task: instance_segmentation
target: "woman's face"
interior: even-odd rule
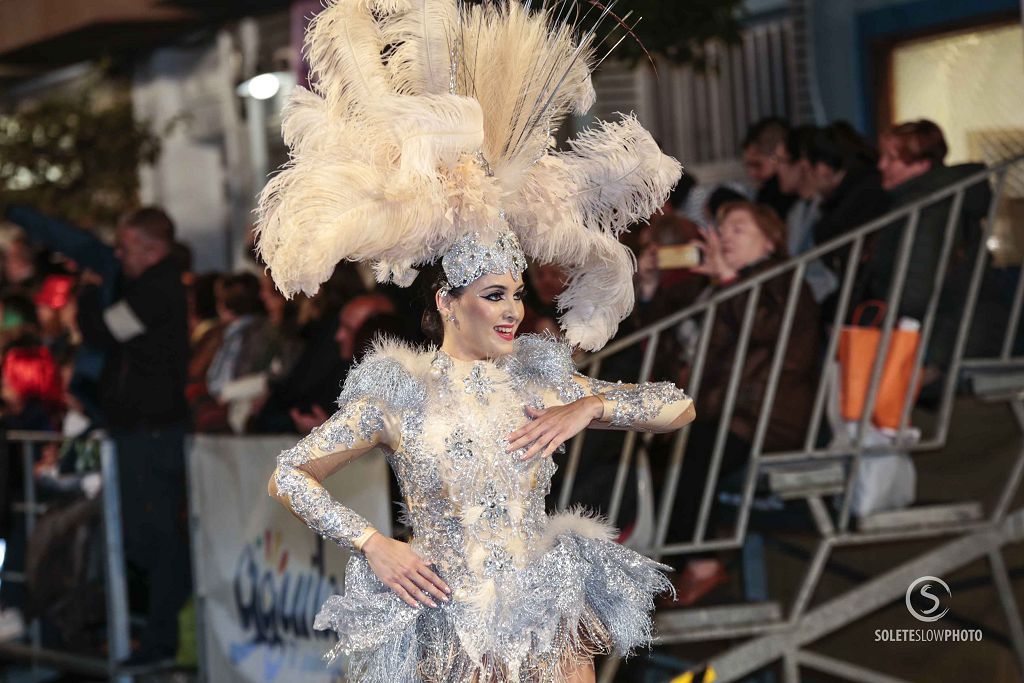
[[[910,163],[904,162],[900,155],[899,141],[894,136],[884,136],[880,139],[878,169],[882,176],[882,185],[884,190],[890,190],[908,181],[917,177],[930,170],[931,166],[930,162],[922,160]]]
[[[728,266],[737,271],[758,261],[772,253],[774,248],[771,242],[760,229],[749,211],[742,209],[731,210],[718,227],[722,246],[722,256]]]
[[[484,275],[468,285],[459,298],[437,296],[437,303],[444,326],[444,342],[442,346],[449,355],[464,360],[477,360],[487,358],[495,358],[512,353],[514,336],[524,316],[523,293],[524,287],[522,279],[508,273]],[[457,322],[449,320],[449,315],[454,315]]]

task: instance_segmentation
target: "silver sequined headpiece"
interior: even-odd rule
[[[446,291],[467,285],[485,274],[498,273],[511,273],[517,277],[525,271],[527,266],[526,258],[516,235],[511,231],[505,231],[492,242],[483,241],[479,232],[468,233],[456,240],[452,247],[442,258],[442,265],[447,281]]]

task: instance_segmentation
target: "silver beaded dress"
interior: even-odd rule
[[[524,406],[550,407],[593,395],[601,396],[611,428],[658,431],[678,422],[692,401],[672,383],[615,384],[589,378],[577,373],[567,346],[551,338],[524,334],[516,340],[514,353],[494,361],[461,362],[436,349],[420,350],[384,341],[348,375],[336,413],[293,448],[282,453],[274,476],[279,496],[316,532],[347,547],[369,525],[360,515],[332,499],[303,465],[324,456],[355,458],[375,446],[383,446],[400,483],[414,548],[452,589],[451,601],[436,608],[409,606],[375,577],[363,555],[354,552],[347,565],[344,594],[330,597],[319,612],[314,626],[336,631],[340,641],[329,655],[348,654],[351,680],[378,683],[465,683],[558,681],[567,666],[613,648],[623,654],[650,643],[653,596],[669,588],[664,566],[613,542],[614,529],[579,509],[548,516],[544,506],[555,466],[550,458],[519,459],[522,451],[506,452],[508,435],[528,421]]]

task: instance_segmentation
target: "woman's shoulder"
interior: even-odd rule
[[[547,333],[541,334],[525,334],[516,338],[513,352],[508,362],[508,368],[511,373],[523,376],[527,379],[541,383],[548,384],[565,381],[576,373],[576,367],[572,357],[572,345]]]
[[[400,410],[421,406],[426,397],[426,381],[430,368],[430,360],[433,354],[431,349],[419,347],[398,339],[382,337],[375,340],[371,348],[362,359],[351,368],[345,381],[343,390],[338,400],[339,405],[349,401],[368,397],[376,399],[388,406]]]

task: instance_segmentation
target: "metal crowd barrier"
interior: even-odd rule
[[[107,644],[107,658],[77,654],[44,647],[39,618],[27,623],[27,632],[25,638],[0,643],[0,658],[29,663],[31,680],[47,680],[46,668],[68,673],[107,679],[117,683],[127,683],[132,679],[118,670],[117,663],[130,655],[130,630],[127,589],[121,521],[116,450],[111,440],[99,440],[102,489],[101,495]],[[64,442],[62,434],[48,432],[8,431],[5,436],[7,444],[18,447],[22,469],[24,501],[13,501],[12,512],[23,517],[26,548],[32,537],[38,520],[49,508],[40,503],[34,473],[34,466],[43,444]],[[5,562],[2,580],[26,584],[28,578],[24,567],[12,568]]]
[[[689,320],[699,325],[700,333],[692,363],[688,393],[699,397],[714,317],[724,302],[746,295],[747,299],[694,535],[689,541],[667,538],[690,430],[689,426],[676,433],[668,456],[666,474],[656,485],[657,517],[652,535],[633,543],[652,557],[680,559],[695,552],[737,550],[752,541],[749,528],[757,483],[766,480],[772,493],[782,499],[803,499],[819,539],[808,569],[789,608],[772,602],[673,610],[656,615],[661,644],[748,637],[712,660],[719,681],[736,681],[769,665],[781,665],[786,683],[800,681],[800,666],[857,680],[897,681],[863,665],[834,660],[805,649],[814,641],[901,597],[912,577],[960,568],[973,560],[987,557],[1011,635],[1010,640],[1024,676],[1024,629],[999,549],[1024,538],[1024,509],[1009,509],[1024,477],[1024,447],[1016,458],[988,513],[979,501],[966,500],[869,515],[852,524],[851,504],[858,471],[865,456],[882,452],[935,450],[946,444],[958,386],[965,378],[972,380],[977,397],[1008,402],[1024,435],[1024,357],[1013,355],[1024,299],[1024,276],[1019,277],[1006,318],[1000,353],[988,358],[964,358],[989,257],[987,242],[992,235],[1007,176],[1024,172],[1024,155],[979,172],[718,293],[608,346],[578,363],[582,373],[599,377],[604,361],[628,349],[642,349],[643,358],[636,381],[650,380],[661,337]],[[961,210],[968,190],[989,182],[993,196],[978,244],[966,246],[973,259],[950,362],[943,377],[934,429],[917,439],[908,432],[914,392],[907,392],[894,445],[871,446],[865,441],[878,395],[884,362],[896,324],[921,213],[941,202],[950,202],[941,252],[921,327],[911,386],[917,386],[938,313],[943,284],[955,254]],[[764,442],[790,335],[818,332],[792,329],[801,285],[809,263],[839,250],[849,250],[824,351],[825,360],[814,395],[813,411],[801,449],[764,453]],[[902,232],[863,415],[852,438],[834,438],[826,445],[818,444],[823,418],[837,422],[834,364],[842,325],[848,318],[858,265],[871,236],[896,224]],[[781,277],[789,280],[788,296],[740,494],[734,533],[718,538],[709,527],[729,426],[738,395],[747,389],[741,381],[758,298],[766,281]],[[841,547],[947,536],[954,540],[811,610],[810,602],[832,552]],[[616,475],[604,510],[613,521],[619,514],[634,459],[645,472],[652,435],[627,434],[623,440]],[[558,501],[560,508],[572,502],[586,431],[571,443]],[[601,670],[600,681],[611,681],[619,662],[613,658]],[[641,493],[638,509],[651,508],[653,495]]]

